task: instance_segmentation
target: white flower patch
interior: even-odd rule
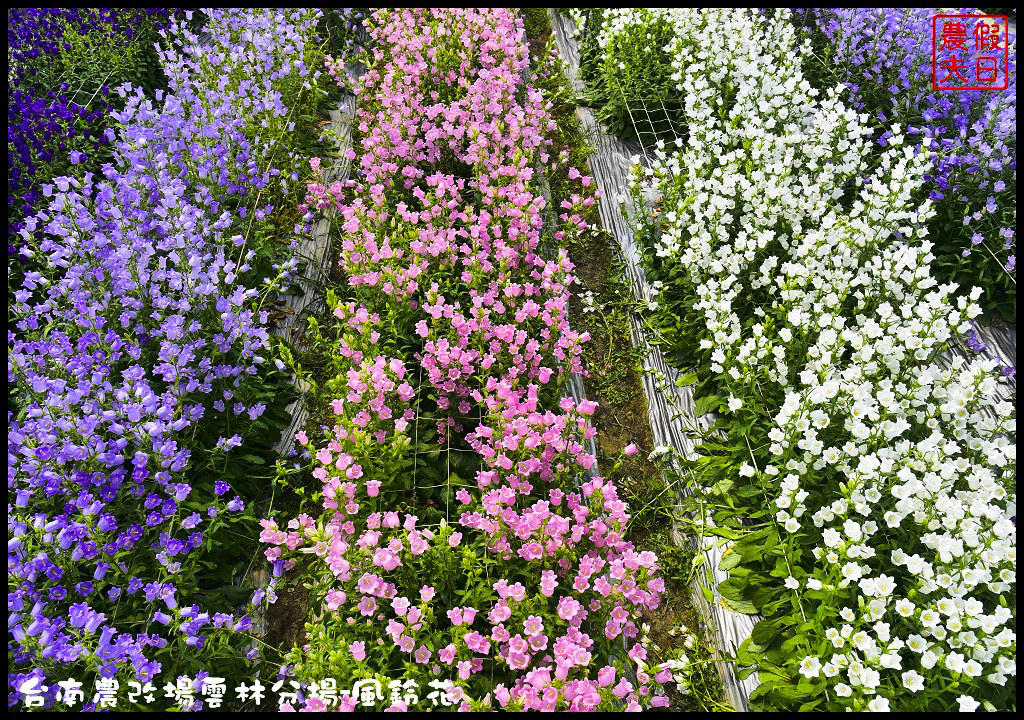
[[[882,711],[911,694],[944,688],[934,669],[960,674],[964,686],[981,698],[985,683],[1002,684],[1015,675],[1015,634],[1010,626],[1015,566],[1015,496],[1005,489],[1015,474],[1015,422],[1012,404],[996,399],[995,361],[975,360],[950,367],[938,360],[955,332],[966,332],[981,309],[953,285],[936,282],[925,224],[933,212],[930,201],[919,201],[928,159],[905,144],[899,126],[881,155],[871,141],[868,120],[844,105],[839,88],[819,95],[802,76],[793,28],[783,12],[773,19],[733,9],[608,11],[598,44],[611,46],[617,34],[657,17],[673,23],[674,77],[688,122],[686,140],[657,148],[647,169],[635,167],[628,180],[634,216],[649,223],[657,257],[693,289],[694,311],[704,325],[700,340],[732,413],[756,406],[766,385],[784,399],[763,442],[772,458],[756,476],[774,482],[773,508],[782,539],[812,538],[811,547],[783,583],[793,592],[827,590],[840,617],[815,631],[837,652],[830,659],[808,656],[794,669],[808,678],[827,677],[830,694],[853,706]],[[730,27],[730,40],[713,59],[707,54],[704,29]],[[645,198],[658,197],[662,211],[652,219]],[[974,708],[978,701],[951,691],[962,708]]]

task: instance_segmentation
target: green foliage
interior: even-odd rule
[[[151,98],[156,88],[166,88],[166,79],[161,70],[159,60],[153,46],[159,39],[152,21],[142,9],[126,9],[122,23],[137,21],[139,29],[130,41],[118,36],[111,26],[99,26],[86,33],[80,33],[69,27],[62,37],[62,48],[53,72],[60,73],[53,80],[54,87],[62,80],[72,84],[75,102],[88,106],[104,84],[112,88],[125,82],[141,87]]]
[[[521,8],[521,14],[523,18],[526,34],[528,38],[547,38],[551,33],[551,27],[547,9],[542,7]]]
[[[370,39],[364,29],[361,20],[370,12],[370,8],[325,8],[323,16],[318,27],[319,37],[327,39],[326,54],[336,58],[347,58],[357,62],[359,56],[358,48],[363,48]]]
[[[610,34],[607,46],[602,48],[597,44],[605,16],[602,10],[589,12],[585,17],[580,50],[582,75],[587,83],[586,101],[597,109],[598,118],[612,134],[640,140],[643,144],[652,144],[658,140],[686,136],[686,122],[681,95],[673,79],[676,36],[669,21],[653,13],[644,10],[648,22],[627,25],[620,31]]]

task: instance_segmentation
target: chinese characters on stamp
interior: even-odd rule
[[[948,15],[940,14],[932,18],[932,63],[933,85],[937,90],[979,90],[983,89],[1002,90],[1007,89],[1009,81],[1009,22],[1005,15]]]

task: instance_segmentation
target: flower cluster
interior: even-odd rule
[[[580,370],[580,347],[588,338],[573,331],[566,318],[572,266],[563,250],[545,253],[543,172],[553,162],[546,149],[552,122],[543,96],[523,80],[528,61],[521,23],[508,10],[379,11],[369,19],[373,58],[357,89],[356,179],[342,184],[312,183],[306,203],[331,214],[340,228],[339,264],[348,281],[352,304],[338,303],[342,388],[335,382],[334,423],[317,443],[303,432],[297,438],[315,457],[314,474],[323,481],[323,518],[297,517],[284,532],[269,519],[264,525],[268,556],[278,568],[296,561],[283,552],[306,552],[323,560],[312,565],[324,619],[310,624],[298,675],[393,673],[423,681],[449,672],[456,683],[450,698],[464,709],[591,709],[666,704],[638,638],[637,613],[657,607],[664,588],[653,553],[638,552],[623,538],[629,516],[613,485],[586,475],[596,460],[583,449],[595,403],[558,400],[564,370]],[[579,232],[584,197],[577,196],[563,207],[564,232]],[[426,459],[458,452],[470,480]],[[422,418],[436,420],[437,429],[420,427]]]
[[[111,88],[143,72],[150,58],[149,44],[179,11],[161,8],[135,9],[23,9],[14,9],[9,15],[9,88],[8,111],[9,173],[10,253],[20,244],[16,234],[23,226],[21,221],[42,203],[41,184],[55,175],[61,175],[95,155],[100,148],[108,148],[111,139],[106,133],[109,114],[119,107],[117,96],[111,96]]]
[[[1010,318],[1015,317],[1015,207],[1016,75],[1015,36],[1002,34],[1001,44],[1009,47],[1008,88],[1004,90],[938,91],[933,86],[932,52],[933,18],[939,13],[976,14],[970,7],[947,11],[935,9],[831,8],[813,10],[813,27],[822,38],[818,71],[830,82],[840,81],[851,90],[851,105],[859,111],[868,112],[878,124],[877,143],[887,146],[897,124],[919,141],[928,138],[931,164],[924,187],[937,207],[930,229],[939,244],[936,255],[958,269],[951,274],[958,282],[981,286],[994,297],[987,301],[1005,306]]]
[[[265,407],[228,402],[248,376],[255,374],[269,345],[268,314],[254,300],[287,282],[296,262],[291,258],[267,278],[251,266],[256,248],[245,246],[270,210],[259,198],[289,166],[274,167],[270,160],[287,156],[289,101],[302,101],[295,89],[315,79],[321,59],[314,49],[316,12],[208,11],[208,41],[202,42],[180,22],[172,22],[159,55],[171,89],[159,109],[137,88],[118,86],[125,108],[112,114],[116,163],[103,165],[103,177],[57,177],[41,187],[50,205],[26,220],[20,254],[43,262],[42,271],[29,271],[11,298],[8,363],[13,405],[9,413],[9,622],[13,668],[96,668],[102,677],[133,676],[142,683],[160,667],[146,648],[203,647],[213,629],[244,630],[250,620],[206,613],[187,600],[195,588],[194,567],[226,514],[243,510],[245,502],[220,481],[209,497],[183,480],[191,454],[188,434],[203,417],[259,416]],[[225,451],[239,442],[237,435],[217,445]],[[25,676],[10,675],[14,688]]]
[[[969,331],[980,289],[965,297],[934,279],[932,245],[925,239],[934,201],[919,197],[933,166],[927,137],[919,150],[893,125],[884,151],[875,158],[868,118],[843,104],[837,91],[818,94],[800,71],[810,45],[799,45],[789,16],[764,17],[726,10],[669,11],[676,30],[676,81],[687,111],[687,134],[672,148],[658,147],[649,167],[636,166],[629,181],[637,220],[653,251],[649,271],[662,282],[660,320],[712,385],[730,432],[729,443],[710,443],[704,459],[694,461],[703,502],[719,502],[716,520],[745,516],[763,523],[757,531],[739,535],[726,595],[766,614],[745,657],[789,668],[802,684],[767,683],[756,696],[776,708],[797,702],[870,710],[971,705],[979,698],[1003,699],[1016,671],[1010,610],[1015,571],[1014,505],[1015,421],[1012,403],[1001,400],[993,361],[950,362],[943,354],[953,333]],[[727,59],[706,55],[701,27],[731,27]],[[650,197],[657,198],[661,212],[649,213]]]

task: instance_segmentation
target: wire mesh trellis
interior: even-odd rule
[[[635,138],[644,154],[658,144],[686,138],[685,107],[683,100],[670,84],[660,83],[659,92],[650,95],[651,89],[642,90],[638,87],[635,91],[628,92],[622,87],[619,75],[610,75],[615,84],[615,88],[604,88],[608,103],[618,109],[625,109],[626,123],[618,134],[628,139]],[[596,50],[604,11],[588,9],[582,12],[583,21],[581,29],[574,34],[582,41],[576,45],[576,55],[580,63],[585,61],[579,54],[584,44],[591,50]],[[590,67],[590,73],[603,86],[609,77]],[[581,87],[580,91],[584,93],[592,92],[593,88]],[[582,65],[577,74],[584,75]],[[602,111],[597,112],[598,119],[602,119]],[[662,57],[662,62],[666,59],[667,55]]]

